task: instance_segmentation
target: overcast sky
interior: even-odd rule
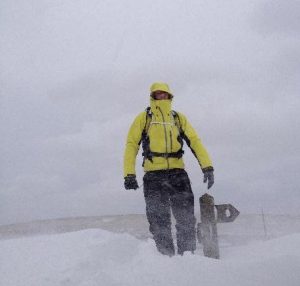
[[[299,172],[300,158],[300,123],[298,111],[300,107],[300,1],[291,0],[255,1],[208,1],[143,0],[139,1],[59,0],[26,1],[2,0],[0,4],[0,158],[1,162],[0,185],[0,224],[59,217],[133,213],[144,213],[143,190],[125,191],[123,187],[123,154],[127,131],[135,116],[147,107],[149,100],[149,87],[153,81],[167,81],[174,94],[174,109],[184,113],[198,132],[212,158],[215,169],[215,184],[210,193],[214,195],[216,203],[232,203],[243,213],[260,212],[300,214]],[[186,151],[186,167],[191,179],[196,201],[206,190],[202,182],[202,173],[191,152]],[[139,184],[143,183],[140,153],[137,168]]]

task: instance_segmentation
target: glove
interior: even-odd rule
[[[210,189],[214,183],[214,169],[212,167],[208,167],[208,168],[203,169],[204,177],[203,181],[204,183],[208,182],[208,186],[207,184],[208,189]]]
[[[124,186],[126,190],[132,189],[137,190],[135,189],[139,188],[136,178],[136,175],[130,174],[129,174],[124,178],[125,182],[124,180]]]

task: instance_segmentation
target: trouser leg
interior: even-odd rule
[[[149,229],[152,234],[158,250],[160,253],[171,256],[175,254],[175,251],[172,237],[171,228],[171,217],[170,204],[169,193],[162,184],[164,180],[161,176],[157,177],[157,175],[153,174],[146,174],[144,177],[144,194],[146,205],[146,213],[148,221],[150,226]]]
[[[186,172],[184,170],[182,173],[178,174],[171,179],[170,183],[173,189],[170,198],[172,211],[174,216],[176,220],[176,231],[178,254],[182,254],[186,251],[191,251],[193,252],[196,248],[196,239],[195,226],[196,220],[194,214],[194,196],[191,188],[190,181]]]

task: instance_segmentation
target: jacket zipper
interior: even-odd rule
[[[172,142],[172,133],[170,129],[170,144],[171,148],[170,153],[172,153],[173,146],[171,145],[173,145]]]
[[[167,142],[167,133],[166,126],[167,125],[163,124],[164,128],[165,139],[166,149],[166,153],[168,153]],[[164,116],[162,111],[161,110],[159,106],[156,107],[159,109],[159,110],[162,116],[163,122],[165,122]],[[169,160],[170,159],[166,158],[167,162],[167,169],[169,169]]]

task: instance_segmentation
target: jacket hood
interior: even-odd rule
[[[166,92],[172,96],[173,98],[173,95],[167,83],[160,82],[156,82],[152,84],[150,88],[150,94],[154,93],[156,91],[162,91]]]

